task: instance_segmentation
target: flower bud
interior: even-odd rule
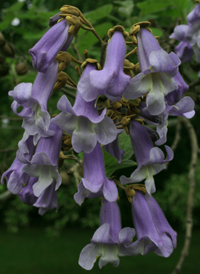
[[[28,65],[24,62],[18,62],[20,63],[16,64],[15,69],[17,74],[19,75],[23,75],[27,73],[28,71]]]
[[[11,43],[6,42],[3,48],[3,50],[6,56],[9,57],[14,57],[15,54],[14,47]]]
[[[5,38],[1,32],[0,33],[0,46],[3,47],[6,42]]]

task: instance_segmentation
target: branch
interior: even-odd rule
[[[13,121],[21,121],[24,119],[22,118],[10,117],[8,116],[0,115],[0,119],[7,119]]]
[[[2,202],[6,200],[13,195],[10,191],[6,190],[8,191],[3,192],[5,193],[0,194],[0,202]]]
[[[172,274],[176,274],[179,273],[183,265],[185,259],[188,254],[189,250],[190,242],[191,242],[192,230],[193,222],[192,217],[193,199],[195,187],[195,173],[197,161],[198,153],[198,146],[197,137],[194,129],[190,121],[185,118],[181,118],[181,122],[185,124],[187,130],[190,138],[191,148],[191,158],[190,167],[188,175],[189,183],[189,188],[187,204],[186,225],[186,229],[185,240],[184,245],[182,249],[181,255],[177,264]]]

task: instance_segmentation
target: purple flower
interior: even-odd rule
[[[103,154],[100,146],[97,142],[95,149],[90,153],[84,153],[84,178],[82,178],[78,188],[78,192],[74,195],[75,202],[76,201],[80,206],[86,197],[89,197],[90,193],[92,193],[96,194],[96,196],[100,197],[104,196],[104,197],[107,201],[112,202],[116,201],[118,197],[118,191],[116,186],[114,182],[110,180],[106,177],[104,163]]]
[[[51,64],[46,72],[47,73],[38,73],[33,85],[33,87],[31,83],[22,83],[16,86],[13,91],[8,92],[10,93],[8,94],[14,98],[14,100],[12,104],[12,108],[15,114],[19,116],[24,118],[22,126],[26,132],[22,141],[24,143],[29,136],[34,136],[34,144],[36,145],[40,137],[46,137],[50,136],[55,133],[49,129],[51,119],[49,114],[47,110],[47,103],[52,91],[54,85],[57,78],[58,68],[58,62],[54,60]],[[17,113],[17,108],[20,106],[24,107],[20,113]]]
[[[26,185],[28,182],[30,177],[23,169],[25,165],[31,158],[34,152],[33,137],[29,137],[26,142],[26,144],[29,148],[29,152],[24,155],[23,158],[23,162],[22,162],[16,157],[11,166],[8,170],[4,172],[1,178],[1,182],[3,185],[3,180],[5,176],[7,179],[7,186],[8,190],[14,194],[18,194],[20,192],[24,185]],[[17,155],[17,156],[21,154],[20,153],[18,150]],[[25,164],[24,162],[25,160]]]
[[[38,179],[35,177],[31,177],[27,185],[20,191],[18,195],[22,202],[29,205],[32,205],[39,208],[39,212],[37,212],[41,215],[42,215],[47,212],[46,211],[56,208],[56,212],[58,209],[58,202],[57,195],[55,189],[55,185],[56,183],[54,179],[54,181],[51,185],[46,188],[40,196],[39,198],[34,195],[33,191],[33,187],[35,183],[36,183]]]
[[[130,245],[129,249],[133,248],[133,251],[138,252],[143,255],[144,255],[150,252],[153,252],[160,256],[166,257],[170,256],[176,246],[176,242],[177,234],[171,227],[165,217],[161,209],[153,197],[147,193],[144,196],[141,192],[137,191],[136,192],[132,202],[133,218],[137,237],[137,241],[135,242],[135,246],[131,247]]]
[[[28,164],[23,167],[23,171],[33,177],[37,177],[38,181],[34,184],[33,188],[33,192],[36,197],[39,197],[46,188],[55,182],[55,190],[57,190],[61,183],[61,177],[58,171],[58,161],[60,150],[62,138],[62,130],[59,129],[57,125],[51,123],[50,128],[52,130],[56,133],[52,136],[44,138],[42,137],[39,141],[37,146],[36,151],[31,160]]]
[[[131,141],[133,149],[138,166],[136,170],[131,174],[130,178],[126,178],[125,176],[120,176],[120,181],[124,184],[129,184],[133,183],[140,182],[145,179],[145,186],[148,193],[154,193],[155,191],[154,175],[155,175],[167,167],[163,164],[168,161],[172,160],[173,156],[173,151],[168,146],[164,146],[167,152],[167,159],[165,159],[164,153],[158,147],[154,147],[150,137],[148,133],[142,125],[135,121],[130,122],[130,133]]]
[[[39,208],[38,214],[43,215],[49,210],[56,208],[56,211],[58,211],[58,201],[57,194],[55,190],[56,186],[55,188],[56,182],[54,178],[54,182],[44,190],[44,191],[36,201],[33,205],[34,206]]]
[[[33,66],[37,71],[45,73],[49,66],[53,61],[58,53],[61,49],[67,50],[71,43],[73,38],[73,34],[68,36],[69,24],[67,20],[63,20],[58,23],[52,26],[45,34],[35,45],[32,49],[29,50],[30,55],[31,54]]]
[[[183,63],[188,62],[192,60],[193,50],[191,46],[188,41],[187,37],[186,37],[189,27],[188,25],[179,25],[174,28],[174,32],[170,35],[170,38],[180,41],[181,41],[178,46],[175,47],[175,51],[177,55],[181,60]]]
[[[117,101],[121,99],[121,96],[124,90],[128,85],[131,76],[126,75],[123,71],[124,65],[124,60],[126,52],[126,46],[124,38],[121,32],[116,31],[113,35],[107,47],[106,57],[105,64],[103,69],[99,71],[92,71],[84,77],[82,77],[78,84],[79,91],[83,97],[87,101],[92,101],[96,99],[100,95],[104,95],[112,101]]]
[[[101,268],[108,263],[112,263],[116,268],[119,264],[119,256],[130,255],[128,249],[132,243],[132,238],[134,237],[135,233],[134,229],[128,227],[121,230],[121,225],[120,214],[118,206],[116,202],[110,203],[104,200],[101,208],[100,221],[100,226],[95,232],[91,241],[92,243],[87,245],[80,253],[79,261],[79,265],[83,268],[87,270],[91,270],[97,258],[100,256],[99,263],[99,267]],[[131,255],[137,255],[136,252],[132,252]]]
[[[89,153],[93,150],[96,145],[98,140],[101,144],[105,145],[111,142],[116,139],[118,131],[116,127],[111,118],[106,116],[106,110],[105,108],[99,116],[98,109],[94,108],[95,100],[88,102],[84,100],[78,89],[75,103],[73,107],[71,105],[66,97],[67,96],[62,96],[59,101],[57,106],[62,112],[51,120],[57,124],[60,128],[68,133],[72,134],[72,145],[74,150],[79,153],[82,151]],[[83,77],[95,69],[95,66],[91,64],[88,64],[81,78]]]
[[[127,99],[135,99],[147,93],[146,102],[147,108],[150,114],[157,115],[163,112],[165,108],[165,104],[164,97],[172,91],[177,89],[177,84],[173,77],[178,73],[178,68],[180,61],[178,57],[173,53],[168,54],[161,48],[153,35],[149,31],[145,29],[141,29],[138,33],[137,37],[138,43],[138,55],[141,72],[130,80],[128,87],[124,90],[123,96]]]

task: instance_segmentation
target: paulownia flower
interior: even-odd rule
[[[124,90],[123,96],[127,99],[135,99],[147,93],[146,101],[147,109],[151,115],[157,115],[163,112],[165,108],[165,104],[164,97],[172,91],[177,89],[178,85],[173,77],[178,73],[178,68],[180,61],[178,57],[173,53],[169,54],[162,49],[159,45],[154,36],[147,30],[142,28],[137,35],[138,47],[138,55],[141,72],[130,80],[128,87]]]
[[[131,249],[130,255],[128,251],[132,243],[132,239],[135,234],[135,230],[129,227],[121,229],[120,212],[117,203],[115,202],[110,203],[104,200],[101,208],[100,221],[100,227],[96,231],[93,236],[90,244],[89,244],[82,250],[80,254],[79,261],[80,266],[87,270],[91,270],[97,258],[100,256],[99,263],[99,267],[101,268],[108,263],[112,263],[116,268],[119,264],[119,257],[122,256],[131,255],[131,256],[139,254]]]
[[[153,197],[147,193],[144,196],[140,191],[136,191],[135,195],[132,200],[133,219],[137,237],[137,241],[136,241],[134,246],[129,246],[129,251],[130,253],[132,248],[133,252],[137,252],[144,255],[150,252],[153,252],[160,256],[166,257],[170,256],[176,246],[176,242],[177,234],[171,227],[165,217],[161,209],[158,204]]]
[[[51,119],[49,114],[47,110],[47,103],[52,91],[54,85],[57,78],[58,65],[58,61],[53,61],[45,73],[38,73],[38,74],[33,84],[29,83],[21,83],[14,88],[15,89],[8,94],[14,98],[14,100],[12,104],[12,108],[15,114],[19,116],[24,118],[22,126],[26,131],[20,145],[25,152],[26,150],[23,143],[27,140],[28,136],[34,136],[33,139],[34,144],[36,145],[40,137],[46,137],[50,136],[55,133],[49,129]],[[17,109],[20,105],[23,107],[22,111],[18,114]]]
[[[45,73],[47,70],[49,66],[54,60],[59,51],[64,49],[66,51],[69,47],[72,41],[73,37],[73,35],[68,35],[69,25],[68,21],[67,20],[63,20],[58,23],[54,24],[45,34],[35,45],[32,49],[29,50],[30,55],[31,53],[33,67],[37,70],[37,71]]]
[[[126,52],[126,46],[124,38],[122,32],[116,31],[113,35],[107,47],[105,64],[103,69],[98,71],[94,70],[87,74],[82,77],[78,84],[78,89],[81,94],[86,101],[92,101],[96,99],[100,95],[104,95],[112,101],[117,101],[121,99],[122,94],[124,90],[128,85],[130,80],[130,76],[126,75],[123,71],[124,65],[124,60]]]
[[[167,158],[166,160],[164,154],[160,148],[154,147],[150,137],[148,133],[142,125],[136,121],[132,121],[130,124],[130,133],[131,141],[134,153],[138,166],[136,170],[131,174],[130,178],[123,176],[120,177],[120,181],[124,184],[128,184],[133,183],[140,182],[145,179],[145,186],[148,193],[150,194],[155,192],[155,185],[153,176],[161,171],[166,168],[165,163],[173,159],[173,151],[168,146],[164,146],[167,152]]]
[[[39,141],[35,153],[32,158],[30,162],[23,167],[23,171],[33,177],[37,177],[38,181],[33,185],[33,192],[36,197],[39,197],[43,192],[49,186],[54,183],[55,185],[55,190],[57,190],[61,183],[61,177],[58,171],[58,162],[61,144],[62,138],[62,130],[59,129],[58,126],[51,122],[50,129],[56,133],[52,136],[44,138],[42,137]]]
[[[74,150],[79,153],[82,151],[89,153],[93,150],[96,145],[98,140],[101,144],[105,145],[115,140],[117,136],[118,131],[116,127],[111,118],[105,116],[106,112],[105,108],[99,116],[98,111],[94,106],[95,104],[95,100],[88,102],[85,101],[80,93],[78,88],[77,92],[76,99],[74,106],[72,107],[66,96],[63,95],[60,99],[57,106],[62,112],[51,120],[58,125],[61,129],[72,135],[72,145]],[[92,71],[95,70],[95,66],[92,64],[88,64],[81,78],[82,79]]]
[[[116,186],[114,182],[110,180],[106,177],[104,163],[103,154],[100,146],[97,142],[96,146],[92,152],[88,153],[84,153],[84,178],[82,178],[78,188],[78,192],[74,195],[75,202],[76,201],[80,206],[86,197],[90,198],[95,197],[100,197],[104,196],[105,199],[110,202],[116,201],[118,197],[118,191]]]

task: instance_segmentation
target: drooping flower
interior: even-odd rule
[[[150,194],[155,192],[155,185],[153,176],[161,171],[166,168],[165,162],[172,160],[173,156],[173,151],[168,146],[164,146],[167,152],[167,158],[166,160],[164,154],[160,148],[154,147],[150,137],[148,133],[142,125],[136,121],[132,121],[130,124],[130,133],[131,141],[133,149],[138,166],[136,170],[131,174],[130,178],[123,176],[120,177],[120,181],[124,184],[128,184],[133,183],[140,182],[145,179],[145,186],[148,193]]]
[[[147,93],[146,102],[147,108],[150,114],[157,115],[163,112],[165,108],[165,104],[164,97],[168,94],[179,87],[173,77],[178,73],[178,68],[180,61],[178,57],[173,53],[169,54],[162,49],[159,45],[154,36],[147,30],[142,28],[137,35],[138,47],[138,55],[141,72],[130,80],[128,87],[124,90],[123,96],[127,99],[136,99],[141,96]]]
[[[33,187],[35,183],[36,183],[38,179],[35,177],[30,177],[30,179],[27,185],[23,187],[23,188],[19,193],[18,195],[22,202],[26,204],[34,206],[39,208],[38,214],[42,215],[44,214],[49,210],[56,208],[56,212],[58,209],[58,202],[57,195],[55,189],[55,179],[54,181],[51,185],[46,188],[40,196],[41,197],[36,197],[33,192]]]
[[[150,252],[153,252],[160,256],[166,257],[170,256],[176,246],[176,242],[177,234],[171,227],[165,217],[161,209],[156,201],[152,196],[147,193],[144,196],[140,191],[136,191],[135,195],[132,200],[133,219],[137,237],[137,242],[135,242],[135,246],[133,247],[130,246],[129,249],[135,248],[137,245],[137,250],[140,254],[144,255]]]
[[[98,71],[94,70],[89,73],[79,81],[78,86],[79,91],[83,97],[87,101],[92,101],[96,99],[100,95],[104,95],[112,101],[117,101],[121,99],[122,94],[124,90],[128,85],[131,77],[127,75],[123,72],[124,62],[126,51],[126,46],[124,38],[122,33],[118,31],[115,31],[107,47],[105,64],[103,69]]]
[[[58,23],[54,24],[45,34],[35,45],[32,49],[29,50],[30,55],[31,54],[33,66],[37,71],[45,73],[47,70],[49,66],[54,60],[59,51],[63,49],[67,50],[71,43],[73,38],[73,35],[68,35],[69,25],[68,21],[67,20],[63,20]]]
[[[190,45],[186,36],[187,36],[187,34],[189,27],[188,25],[179,25],[174,28],[174,32],[170,35],[170,38],[180,41],[180,43],[175,47],[175,51],[178,57],[181,59],[182,63],[188,62],[192,60],[193,53],[194,53],[191,45]]]
[[[24,161],[21,161],[16,157],[11,166],[8,170],[4,172],[1,178],[1,182],[3,185],[3,180],[5,176],[7,179],[7,186],[8,190],[14,194],[18,194],[20,192],[24,185],[26,185],[28,182],[30,177],[23,169],[26,163],[31,160],[32,156],[34,152],[33,137],[31,136],[27,139],[26,144],[28,148],[29,146],[29,151],[24,156],[25,164]],[[17,153],[17,156],[20,155],[18,154],[19,150]]]
[[[39,141],[35,153],[32,158],[30,162],[23,167],[23,171],[33,177],[37,177],[38,181],[33,185],[33,192],[36,197],[39,197],[45,189],[52,184],[55,183],[55,190],[57,190],[61,183],[61,177],[58,171],[58,162],[61,144],[62,138],[62,130],[60,130],[56,124],[52,123],[51,122],[50,129],[56,133],[52,136],[44,138],[42,137]]]
[[[82,178],[78,188],[78,192],[74,195],[75,202],[76,201],[80,206],[86,197],[92,197],[89,195],[94,193],[94,194],[99,197],[105,196],[104,197],[107,201],[112,202],[116,201],[118,197],[118,191],[116,186],[114,182],[110,180],[106,177],[104,163],[103,154],[100,146],[97,142],[96,146],[92,152],[88,153],[84,153],[84,178]]]
[[[101,208],[100,221],[100,226],[94,234],[90,244],[87,245],[81,252],[79,259],[79,265],[87,270],[91,270],[97,258],[100,256],[99,263],[100,269],[108,263],[112,263],[116,268],[119,264],[119,257],[122,256],[131,255],[131,256],[139,254],[131,250],[131,253],[129,254],[128,249],[132,243],[132,238],[134,237],[135,233],[134,229],[128,227],[121,230],[121,225],[120,214],[118,206],[116,202],[110,203],[104,200]]]
[[[38,73],[38,74],[33,84],[29,83],[21,83],[14,88],[15,89],[8,94],[14,98],[14,100],[12,104],[12,108],[15,114],[19,116],[24,118],[22,126],[26,132],[22,141],[24,143],[29,136],[34,136],[33,140],[35,145],[36,145],[40,137],[46,137],[50,136],[55,133],[49,129],[51,119],[49,114],[47,110],[47,103],[51,95],[52,90],[54,85],[57,78],[58,68],[58,61],[53,61],[45,73]],[[23,107],[22,111],[18,113],[16,109],[20,106]],[[23,144],[20,145],[23,146]]]
[[[84,100],[78,89],[74,106],[72,107],[68,100],[66,96],[63,95],[60,99],[57,106],[62,112],[51,120],[58,125],[61,129],[72,135],[72,145],[74,150],[79,153],[82,151],[89,153],[93,150],[96,145],[98,140],[101,144],[105,145],[111,142],[116,139],[118,131],[116,127],[111,118],[105,116],[106,112],[105,108],[99,116],[98,109],[94,107],[95,101],[87,102]],[[81,77],[81,79],[85,77],[91,71],[95,70],[95,66],[92,64],[88,64]]]

